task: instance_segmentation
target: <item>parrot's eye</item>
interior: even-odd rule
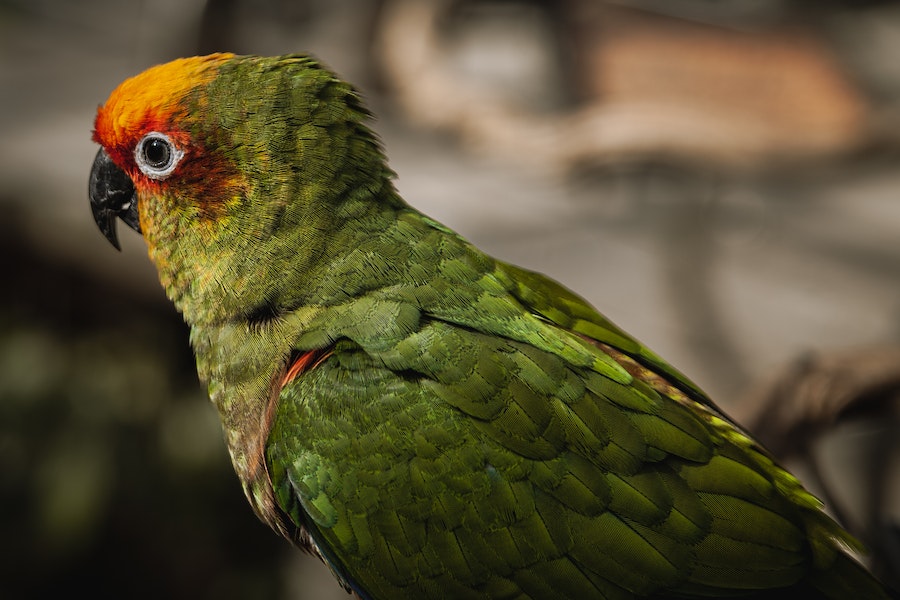
[[[157,132],[150,132],[143,137],[135,149],[135,159],[140,170],[147,176],[154,179],[163,179],[172,173],[184,154],[181,150],[177,148],[167,135]]]

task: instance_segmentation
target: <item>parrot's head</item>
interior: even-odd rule
[[[299,55],[271,58],[216,54],[176,60],[150,69],[120,84],[97,113],[93,139],[101,145],[91,171],[89,193],[94,219],[105,236],[117,249],[116,218],[143,235],[165,289],[188,318],[221,318],[222,311],[266,307],[298,287],[298,277],[323,261],[332,260],[348,229],[370,226],[366,216],[399,202],[379,143],[364,122],[370,117],[353,88],[309,57]]]
[[[187,130],[190,123],[191,97],[198,97],[203,87],[215,74],[216,67],[229,59],[232,55],[220,54],[200,58],[184,59],[158,66],[122,83],[99,110],[95,121],[94,140],[102,146],[95,158],[90,177],[89,191],[93,214],[98,227],[114,247],[120,248],[116,231],[116,219],[120,218],[133,229],[139,232],[138,191],[145,197],[177,184],[183,185],[189,181],[196,182],[196,173],[185,173],[199,169],[197,142]],[[190,161],[178,169],[187,152]]]

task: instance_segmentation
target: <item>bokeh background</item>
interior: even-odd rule
[[[185,326],[160,289],[140,238],[121,227],[123,252],[117,254],[96,230],[86,202],[87,177],[96,148],[90,140],[94,111],[119,81],[152,65],[182,56],[219,50],[263,54],[312,52],[356,84],[369,100],[405,198],[500,258],[547,273],[575,290],[694,379],[788,462],[870,548],[873,567],[897,585],[900,560],[900,484],[898,452],[900,369],[900,3],[888,1],[716,0],[444,0],[81,0],[0,0],[0,262],[5,284],[0,303],[0,597],[30,599],[83,593],[95,598],[346,598],[322,565],[292,549],[255,519],[230,468],[215,413],[196,379]]]

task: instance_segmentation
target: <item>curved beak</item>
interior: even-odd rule
[[[115,164],[102,147],[94,158],[89,181],[89,195],[93,217],[98,227],[105,237],[117,250],[121,250],[116,234],[116,218],[120,218],[124,223],[137,232],[141,233],[137,208],[137,196],[132,182],[128,175]]]

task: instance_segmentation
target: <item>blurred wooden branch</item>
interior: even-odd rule
[[[654,158],[701,164],[705,167],[759,167],[826,158],[858,149],[865,142],[871,116],[866,98],[841,69],[824,41],[810,28],[794,25],[743,32],[595,2],[569,1],[545,10],[562,11],[554,21],[566,29],[558,38],[571,47],[571,52],[554,52],[556,56],[570,56],[575,64],[557,66],[568,75],[557,79],[545,72],[547,86],[576,86],[570,92],[579,99],[575,106],[556,112],[529,110],[514,98],[506,98],[452,68],[452,45],[443,34],[445,16],[458,6],[485,3],[409,0],[388,0],[383,7],[378,49],[386,77],[409,116],[423,125],[456,133],[468,147],[486,154],[508,157],[534,166],[563,171],[577,165]]]
[[[900,347],[879,347],[827,355],[808,355],[791,364],[769,382],[752,391],[741,404],[751,412],[743,420],[765,445],[780,458],[787,458],[809,452],[810,445],[820,436],[844,421],[855,418],[900,419]]]
[[[805,464],[836,517],[870,549],[873,566],[887,583],[900,586],[900,519],[890,515],[892,473],[897,472],[897,435],[900,431],[900,346],[869,348],[833,354],[806,356],[789,365],[769,381],[752,391],[740,404],[749,413],[738,417],[779,459],[798,461]],[[862,516],[854,519],[839,498],[825,476],[817,446],[824,437],[842,425],[864,420],[875,425],[865,457],[854,461],[853,468],[860,474],[867,489],[862,490]]]

